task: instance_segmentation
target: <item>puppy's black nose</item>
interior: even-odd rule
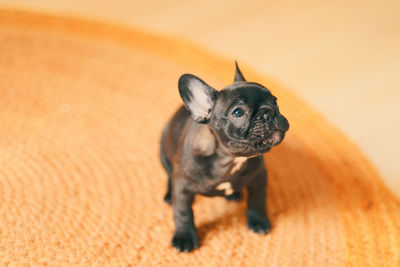
[[[263,108],[263,109],[259,111],[259,113],[258,118],[264,121],[272,122],[275,116],[275,112],[272,109],[268,108]]]

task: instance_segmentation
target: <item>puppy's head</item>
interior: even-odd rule
[[[234,83],[224,88],[220,91],[215,90],[196,76],[189,74],[183,74],[179,80],[179,91],[185,105],[194,120],[199,123],[207,123],[222,145],[234,155],[250,157],[264,153],[280,143],[289,127],[287,119],[280,114],[276,99],[267,88],[259,84],[251,82],[246,82],[237,64]]]

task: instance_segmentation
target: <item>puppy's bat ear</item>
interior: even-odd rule
[[[242,81],[244,82],[246,81],[244,77],[239,68],[237,61],[235,61],[235,64],[236,68],[234,82],[238,82]]]
[[[218,92],[196,76],[189,74],[185,74],[180,77],[178,84],[180,94],[185,106],[190,113],[192,117],[196,122],[203,123],[207,123],[211,116],[211,111],[214,105],[218,95]]]

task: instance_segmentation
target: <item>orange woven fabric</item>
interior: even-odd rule
[[[202,247],[190,254],[180,254],[168,245],[173,233],[172,209],[161,201],[166,188],[166,177],[158,158],[160,130],[181,102],[177,88],[177,78],[184,72],[194,73],[218,89],[232,82],[234,71],[233,60],[222,59],[182,40],[156,36],[141,31],[75,19],[70,19],[13,11],[0,11],[0,263],[11,266],[194,266],[397,266],[400,261],[400,204],[383,185],[376,171],[355,146],[307,105],[279,84],[240,65],[247,80],[260,82],[270,88],[278,97],[282,113],[290,120],[291,128],[284,142],[265,157],[269,169],[268,210],[273,226],[272,232],[266,236],[254,234],[245,227],[245,202],[231,203],[221,198],[197,198],[194,207],[195,219]]]

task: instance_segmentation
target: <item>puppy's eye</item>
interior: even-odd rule
[[[239,117],[243,116],[244,114],[244,110],[241,108],[235,108],[232,113],[233,116],[238,118]]]

